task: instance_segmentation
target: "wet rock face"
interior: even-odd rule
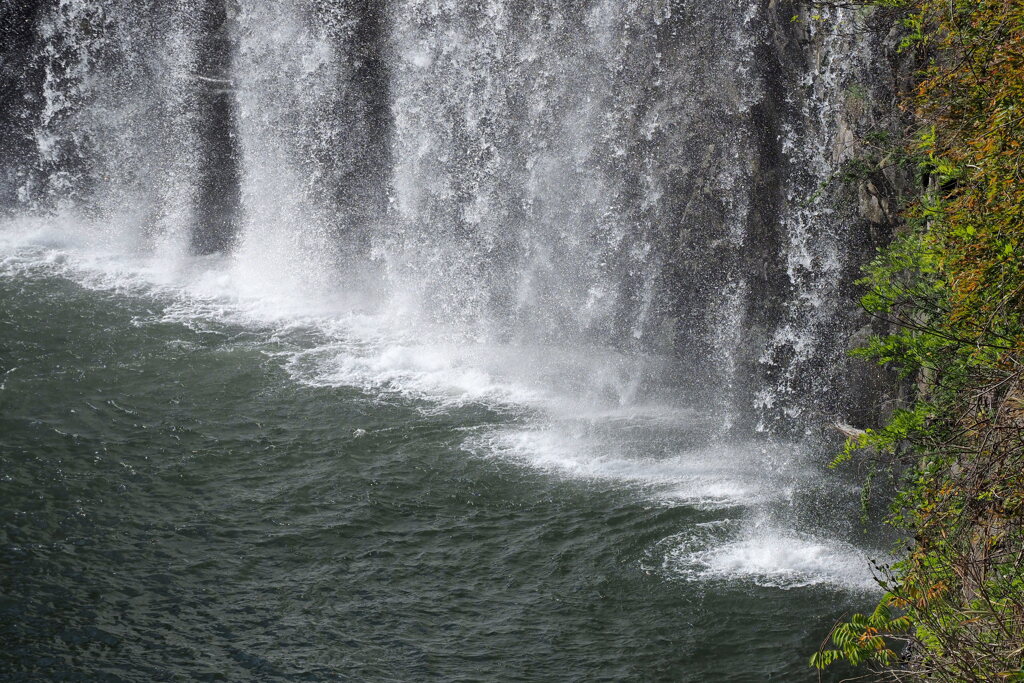
[[[347,133],[356,146],[329,161],[332,172],[324,176],[322,192],[345,218],[332,225],[332,230],[340,240],[364,241],[388,209],[389,170],[392,166],[391,151],[392,119],[390,89],[390,64],[391,52],[388,17],[384,0],[347,0],[338,3],[321,2],[314,12],[315,22],[332,27],[328,31],[338,50],[349,56],[352,71],[338,92],[343,93],[336,105],[339,117],[350,123]]]
[[[782,192],[765,192],[765,201],[774,196],[780,220],[774,230],[784,255],[780,263],[787,276],[764,286],[782,306],[764,318],[769,333],[754,346],[764,343],[764,351],[749,368],[750,373],[764,378],[758,384],[776,387],[753,398],[781,423],[799,428],[832,415],[860,424],[874,424],[892,409],[894,396],[901,391],[894,377],[869,362],[849,357],[849,350],[863,345],[870,333],[885,333],[884,326],[868,317],[859,307],[861,266],[873,257],[877,248],[888,242],[898,221],[897,198],[910,180],[880,159],[877,139],[898,139],[908,121],[896,102],[906,83],[908,56],[897,52],[896,17],[886,11],[829,11],[821,23],[803,9],[793,21],[793,7],[775,3],[762,15],[773,40],[765,41],[770,57],[762,62],[777,70],[764,106],[775,115],[763,118],[774,123],[774,135],[782,144],[778,174],[768,185]]]
[[[240,176],[235,97],[232,64],[235,52],[232,21],[235,11],[230,0],[203,0],[198,17],[195,73],[190,75],[196,89],[195,102],[197,133],[199,145],[196,211],[191,240],[192,250],[199,255],[224,251],[230,246],[237,231],[240,218]]]
[[[42,104],[41,94],[43,77],[40,61],[36,58],[37,30],[41,15],[48,10],[49,3],[42,0],[38,2],[5,2],[0,8],[0,213],[14,209],[19,203],[19,189],[24,183],[28,168],[31,164],[34,150],[32,132]]]

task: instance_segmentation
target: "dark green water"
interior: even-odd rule
[[[8,272],[0,280],[0,677],[8,680],[161,680],[546,681],[651,680],[702,681],[817,680],[805,663],[836,617],[871,603],[871,595],[827,582],[785,589],[741,577],[694,579],[660,570],[662,542],[695,526],[738,516],[735,510],[653,502],[641,487],[583,477],[560,476],[507,459],[480,456],[463,448],[468,435],[528,418],[470,403],[442,408],[400,394],[297,383],[277,354],[315,343],[315,332],[297,328],[284,335],[225,323],[176,321],[165,315],[171,299],[87,288],[45,270]]]

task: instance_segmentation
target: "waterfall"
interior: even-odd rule
[[[873,68],[849,29],[858,20],[852,10],[829,9],[820,24],[793,22],[780,7],[731,0],[713,5],[686,0],[390,0],[185,0],[175,3],[81,0],[55,0],[4,17],[30,56],[4,54],[5,92],[16,91],[18,104],[5,103],[0,114],[25,135],[4,137],[3,200],[7,214],[72,216],[91,225],[92,238],[174,260],[190,254],[226,259],[252,290],[272,297],[318,295],[351,310],[383,310],[450,340],[525,349],[536,359],[570,349],[581,359],[577,386],[624,406],[666,396],[714,415],[722,430],[800,431],[840,418],[858,387],[845,384],[845,340],[858,324],[851,292],[851,255],[872,239],[868,226],[829,189],[818,191],[850,153],[837,147],[849,108],[845,89]]]
[[[192,224],[193,200],[199,190],[195,172],[205,151],[201,126],[197,89],[204,85],[196,77],[196,27],[189,25],[190,8],[138,11],[132,3],[74,2],[63,0],[41,10],[35,30],[36,50],[32,58],[40,77],[20,98],[35,114],[31,136],[36,152],[19,175],[24,179],[17,191],[22,208],[74,214],[128,227],[117,237],[142,244],[184,231]]]

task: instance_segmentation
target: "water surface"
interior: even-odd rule
[[[815,680],[805,662],[835,619],[872,601],[870,572],[858,549],[816,530],[806,502],[822,494],[821,476],[792,471],[782,478],[793,490],[774,490],[759,473],[773,454],[763,446],[710,447],[698,415],[671,407],[555,403],[487,374],[487,364],[453,361],[436,350],[348,335],[295,317],[260,323],[237,314],[238,302],[191,298],[177,289],[104,273],[61,248],[7,246],[0,278],[0,598],[1,668],[11,680],[665,680],[688,681]],[[787,452],[777,462],[800,460]]]

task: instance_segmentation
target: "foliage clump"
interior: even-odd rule
[[[811,663],[820,669],[838,660],[871,666],[897,680],[958,681],[1024,681],[1024,342],[1024,1],[1010,0],[886,0],[906,9],[904,48],[930,56],[915,91],[906,97],[920,127],[911,145],[919,167],[922,191],[905,210],[903,233],[866,268],[864,307],[892,322],[894,333],[874,339],[859,353],[895,368],[916,385],[914,403],[896,414],[887,426],[851,438],[837,463],[869,451],[877,464],[905,472],[889,518],[912,539],[903,559],[883,571],[886,594],[873,615],[859,615],[833,629],[832,646],[815,653]]]

